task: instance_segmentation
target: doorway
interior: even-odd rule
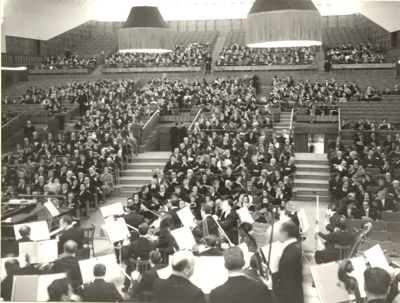
[[[308,152],[311,153],[324,153],[324,134],[308,134]]]

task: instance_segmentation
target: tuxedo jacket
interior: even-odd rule
[[[89,302],[122,302],[123,299],[117,289],[113,283],[109,283],[101,279],[97,279],[90,283],[89,285],[85,286],[82,293],[82,297],[84,301]]]

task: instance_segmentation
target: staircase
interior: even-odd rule
[[[162,170],[167,162],[170,156],[170,151],[165,152],[150,151],[139,155],[132,160],[132,162],[127,164],[127,169],[122,171],[122,177],[119,178],[119,184],[114,187],[114,193],[119,196],[131,196],[135,192],[139,191],[142,186],[149,184],[153,174],[153,171],[157,169],[157,168]]]
[[[214,45],[212,55],[212,61],[213,59],[212,66],[212,72],[214,69],[215,65],[222,50],[225,44],[226,36],[218,36]]]
[[[290,124],[291,112],[281,112],[280,115],[280,121],[278,122],[274,122],[274,132],[277,133],[281,133],[283,129],[284,130],[289,131],[290,129]]]
[[[330,177],[328,161],[326,153],[296,153],[295,156],[296,171],[294,185],[294,200],[301,202],[311,202],[316,200],[315,196],[319,195],[320,202],[329,202],[329,177]]]

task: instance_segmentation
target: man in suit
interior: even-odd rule
[[[129,209],[130,211],[129,213],[123,216],[123,217],[125,220],[126,224],[127,224],[136,228],[138,228],[140,224],[144,223],[144,216],[143,216],[137,212],[139,212],[139,208],[140,206],[136,204],[132,204],[134,205],[130,205]]]
[[[299,235],[299,229],[293,221],[290,220],[283,223],[280,228],[280,240],[283,244],[284,248],[282,255],[279,262],[278,272],[275,289],[276,295],[281,303],[304,303],[303,289],[302,286],[303,281],[302,272],[302,252],[299,244],[297,240]]]
[[[383,303],[390,302],[386,300],[390,290],[390,286],[391,278],[389,274],[386,270],[376,267],[368,268],[364,273],[364,288],[366,293],[367,301],[369,303]]]
[[[13,284],[14,273],[20,268],[20,265],[18,259],[13,259],[6,261],[4,265],[7,275],[3,280],[1,283],[1,297],[2,297],[4,301],[9,301],[11,300]]]
[[[381,191],[377,193],[375,204],[377,208],[380,212],[387,211],[394,211],[396,208],[393,199],[390,195],[386,195],[384,191]]]
[[[65,272],[67,275],[67,277],[71,283],[72,288],[75,290],[82,284],[82,278],[80,268],[78,263],[79,259],[75,256],[77,249],[77,244],[74,240],[69,240],[64,243],[64,252],[61,258],[54,262],[52,270],[55,273],[60,273]]]
[[[204,242],[204,247],[202,244],[199,248],[199,256],[222,256],[222,252],[220,248],[219,247],[219,241],[217,237],[213,235],[209,235],[211,236],[207,236],[202,239],[202,242]]]
[[[153,298],[156,303],[205,303],[205,296],[201,289],[194,285],[188,279],[193,275],[195,263],[193,254],[189,251],[177,251],[172,257],[171,263],[173,274],[167,279],[158,279],[154,281]]]
[[[21,237],[18,241],[19,242],[31,242],[32,240],[30,239],[31,229],[28,225],[23,225],[19,230]]]
[[[93,269],[94,281],[88,285],[84,287],[82,294],[83,301],[92,302],[122,302],[123,298],[113,283],[109,283],[104,280],[106,273],[106,266],[103,264],[96,264]]]
[[[57,279],[52,282],[47,288],[48,295],[50,303],[51,302],[70,302],[71,300],[72,292],[72,288],[68,280],[69,279],[62,278],[64,279]]]
[[[233,207],[233,202],[230,200],[226,200],[222,201],[221,206],[222,212],[220,225],[232,243],[236,245],[238,244],[238,230],[237,226],[239,218],[236,212],[232,207]]]
[[[148,239],[147,235],[149,228],[149,224],[145,223],[140,224],[138,229],[139,233],[139,238],[130,245],[128,252],[128,263],[126,269],[126,273],[129,277],[135,268],[136,262],[138,259],[142,260],[148,260],[150,252],[156,249],[156,245],[152,241]],[[131,283],[131,279],[125,278],[124,287],[122,290],[125,292],[127,292]]]
[[[212,210],[212,206],[205,204],[204,203],[201,210],[202,222],[202,235],[203,237],[211,235],[218,237],[219,237],[219,229],[217,223],[213,217],[211,216]]]
[[[60,227],[62,231],[59,237],[58,248],[59,246],[59,252],[60,254],[63,250],[64,244],[69,240],[73,240],[77,245],[77,249],[79,249],[83,248],[84,234],[84,232],[82,228],[76,225],[76,221],[75,223],[70,215],[64,215],[60,221]]]
[[[210,303],[223,303],[227,302],[232,303],[240,303],[244,302],[255,303],[267,303],[272,302],[272,298],[271,293],[266,284],[260,283],[248,278],[244,273],[242,269],[244,267],[245,263],[243,251],[238,247],[231,247],[223,252],[225,262],[225,266],[228,271],[228,280],[222,285],[212,290],[210,294]]]
[[[339,249],[336,248],[335,245],[345,246],[349,246],[353,243],[354,233],[348,227],[345,218],[340,218],[336,223],[333,232],[326,234],[319,232],[318,235],[319,236],[326,241],[324,250],[317,250],[315,254],[315,259],[317,264],[326,263],[333,261],[339,260]]]
[[[375,221],[381,218],[380,212],[374,207],[370,205],[369,201],[363,201],[362,207],[359,212],[360,219],[363,218],[369,218]]]
[[[131,296],[141,296],[145,292],[152,292],[153,290],[154,281],[159,278],[157,271],[165,267],[167,265],[162,264],[162,257],[161,253],[157,250],[150,251],[149,257],[150,265],[151,269],[148,270],[142,274],[140,281],[134,278],[132,273],[132,286],[129,291]]]

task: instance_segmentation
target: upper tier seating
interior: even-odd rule
[[[366,35],[362,32],[355,28],[349,27],[330,27],[326,28],[323,28],[322,37],[323,43],[325,47],[333,47],[340,46],[344,44],[352,43],[353,45],[366,43],[370,42]]]

